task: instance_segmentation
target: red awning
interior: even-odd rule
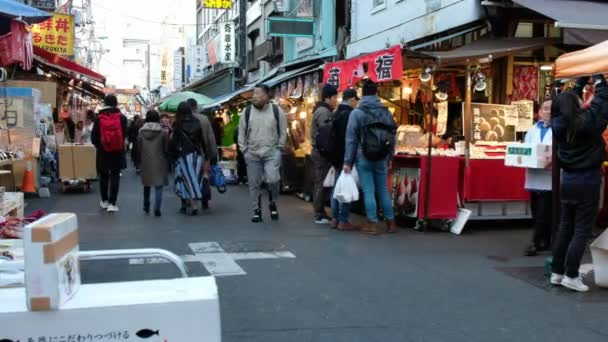
[[[97,82],[101,83],[105,85],[106,78],[102,75],[91,70],[79,64],[35,46],[34,49],[34,58],[42,63],[47,64],[53,67],[68,73],[69,74],[77,74],[85,77]]]

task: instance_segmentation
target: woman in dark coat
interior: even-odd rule
[[[156,217],[160,217],[161,213],[162,197],[163,187],[168,184],[169,165],[168,160],[169,137],[168,133],[164,131],[160,123],[160,116],[158,112],[154,110],[149,110],[146,115],[145,123],[139,131],[137,142],[139,150],[137,154],[141,172],[141,180],[144,187],[144,212],[149,215],[150,209],[150,196],[151,188],[155,188],[155,201],[154,212]]]
[[[185,102],[179,104],[170,145],[170,151],[173,160],[175,192],[182,201],[182,206],[180,212],[185,213],[190,209],[191,216],[198,214],[198,204],[203,198],[202,186],[203,170],[208,160],[204,153],[203,138],[202,128],[199,120],[193,115],[191,107]]]

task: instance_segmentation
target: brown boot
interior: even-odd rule
[[[387,223],[387,233],[392,233],[390,234],[398,233],[398,228],[394,219],[390,220],[387,220],[386,225]]]
[[[349,222],[345,222],[347,223],[339,223],[337,227],[338,230],[346,231],[355,230],[359,230],[362,228]]]
[[[330,228],[335,229],[337,229],[339,225],[337,220],[336,219],[332,219],[332,220],[330,224]]]
[[[361,232],[370,235],[378,235],[379,233],[377,226],[377,224],[373,222],[368,222],[361,228]]]

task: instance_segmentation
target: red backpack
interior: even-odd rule
[[[104,151],[110,153],[124,152],[124,139],[121,121],[121,113],[110,113],[108,114],[103,114],[99,115],[101,144]]]

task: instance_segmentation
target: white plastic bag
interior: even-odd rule
[[[357,186],[360,186],[360,181],[357,169],[354,165],[352,168],[351,174],[354,179]]]
[[[331,167],[327,174],[323,183],[323,187],[327,188],[331,188],[334,187],[335,183],[336,171],[334,167]]]
[[[358,188],[352,173],[348,174],[343,171],[336,182],[334,192],[334,197],[338,202],[343,203],[350,203],[358,201],[359,197],[359,193]]]

